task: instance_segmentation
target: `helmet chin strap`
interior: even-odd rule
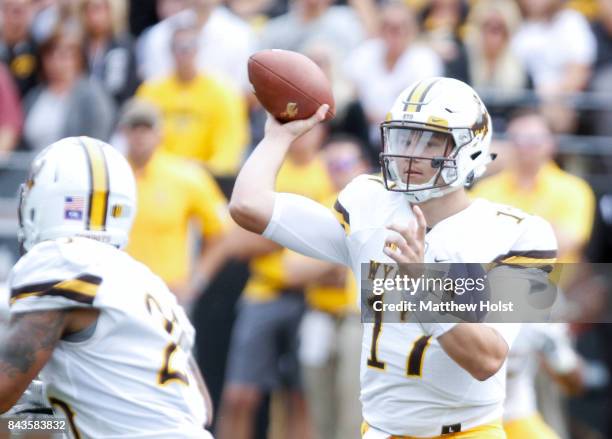
[[[449,186],[451,185],[441,188],[434,188],[426,190],[411,192],[402,192],[408,199],[409,203],[417,204],[428,201],[434,198],[438,198],[448,194],[457,190],[461,188],[461,186]]]

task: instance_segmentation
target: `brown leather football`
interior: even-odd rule
[[[335,105],[330,83],[326,76],[316,63],[307,57],[296,52],[277,49],[258,51],[250,57],[248,63],[248,75],[256,96],[264,108],[281,122],[288,122],[294,120],[306,119],[313,115],[322,104],[327,104],[331,107],[327,112],[325,120],[331,120],[335,115]]]

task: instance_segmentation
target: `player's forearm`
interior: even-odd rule
[[[281,166],[292,141],[291,137],[280,135],[275,136],[266,136],[254,150],[240,171],[236,180],[229,207],[231,216],[241,227],[252,232],[261,234],[267,226],[272,216],[274,204],[274,189],[276,176]]]
[[[326,103],[320,107],[314,115],[307,119],[293,121],[281,125],[278,121],[269,115],[266,124],[266,135],[252,153],[238,175],[230,203],[230,213],[235,221],[242,227],[252,232],[262,234],[273,216],[275,196],[274,190],[276,177],[292,141],[309,130],[315,125],[325,119],[329,107]]]
[[[503,337],[493,328],[483,324],[460,323],[451,330],[445,333],[438,338],[439,343],[448,355],[475,378],[481,381],[488,379],[501,368],[506,358],[509,348]]]
[[[30,383],[38,374],[49,358],[66,325],[66,313],[59,311],[48,311],[15,315],[8,325],[3,325],[0,330],[0,414],[5,413],[17,402]]]

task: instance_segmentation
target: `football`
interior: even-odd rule
[[[306,119],[313,115],[322,104],[328,104],[330,107],[326,115],[326,120],[332,119],[335,114],[335,105],[330,83],[326,76],[316,63],[306,56],[292,51],[274,49],[259,51],[250,57],[248,63],[248,75],[256,96],[263,107],[279,121],[283,123],[295,120]]]

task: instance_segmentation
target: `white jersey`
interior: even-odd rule
[[[578,365],[578,356],[573,348],[567,325],[562,323],[548,324],[531,323],[522,325],[521,330],[509,353],[507,370],[506,399],[504,405],[504,422],[529,417],[537,412],[537,402],[535,388],[535,379],[538,368],[538,358],[541,354],[551,369],[560,374],[565,374],[574,370]]]
[[[7,286],[4,282],[0,282],[0,322],[3,321],[8,320],[9,310],[8,306],[9,302],[9,292]]]
[[[40,375],[47,387],[47,396],[56,413],[66,416],[76,438],[211,438],[204,428],[207,417],[204,400],[188,365],[189,353],[193,344],[195,331],[173,295],[161,280],[148,269],[125,253],[109,245],[83,238],[40,242],[18,261],[9,277],[11,313],[17,313],[74,308],[95,308],[100,312],[94,329],[61,340]]]
[[[469,428],[502,418],[502,407],[505,390],[505,365],[490,379],[479,382],[449,357],[436,340],[424,333],[418,324],[384,324],[365,323],[362,350],[361,373],[361,397],[364,419],[373,428],[389,435],[428,437]],[[272,218],[263,235],[306,255],[352,266],[358,285],[361,285],[361,264],[374,262],[393,263],[383,252],[385,239],[390,232],[385,226],[395,223],[405,224],[413,219],[413,213],[403,194],[387,191],[379,177],[359,176],[339,194],[335,208],[341,216],[342,229],[331,212],[326,212],[313,202],[291,194],[277,194]],[[442,262],[485,263],[493,261],[506,261],[510,258],[553,259],[556,254],[556,243],[552,229],[544,220],[507,207],[476,199],[468,208],[438,223],[426,235],[425,262]],[[510,346],[518,330],[518,325],[494,325]]]

